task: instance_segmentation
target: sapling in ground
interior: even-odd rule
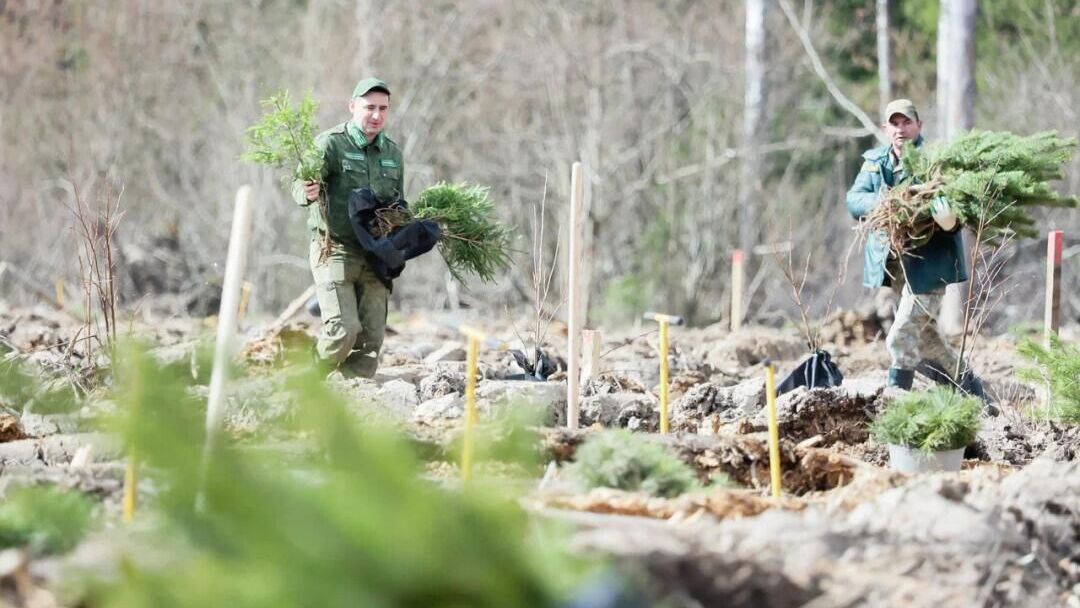
[[[605,487],[631,491],[639,491],[662,497],[673,497],[696,488],[697,484],[694,472],[683,462],[668,452],[664,446],[642,435],[620,429],[603,431],[590,436],[575,454],[575,462],[568,467],[567,473],[591,488]]]
[[[1080,348],[1062,341],[1056,334],[1051,334],[1048,348],[1030,339],[1021,343],[1017,350],[1019,354],[1033,363],[1037,367],[1020,370],[1019,376],[1024,379],[1045,384],[1048,390],[1048,414],[1070,424],[1080,424]]]

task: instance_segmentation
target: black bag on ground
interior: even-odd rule
[[[805,360],[780,383],[776,394],[781,395],[800,386],[805,386],[809,388],[832,387],[840,386],[843,380],[843,376],[838,367],[832,360],[829,352],[820,349],[813,352],[811,356]]]
[[[512,350],[510,351],[516,362],[526,373],[522,378],[511,377],[510,379],[534,379],[544,381],[551,375],[566,368],[565,363],[559,359],[553,359],[538,348],[535,351],[535,364],[529,361],[525,353],[519,350]]]

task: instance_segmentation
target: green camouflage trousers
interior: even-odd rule
[[[947,370],[954,370],[957,360],[957,356],[950,346],[944,341],[938,330],[936,319],[944,293],[944,289],[927,294],[914,294],[901,276],[893,280],[893,289],[900,297],[894,321],[886,338],[886,345],[892,360],[892,367],[913,370],[923,358],[935,361]]]
[[[326,261],[319,264],[321,238],[316,238],[310,243],[309,260],[316,286],[316,292],[321,312],[322,326],[316,347],[320,358],[335,365],[347,376],[373,377],[377,368],[379,355],[385,332],[389,291],[376,276],[362,255],[354,253],[335,243]]]

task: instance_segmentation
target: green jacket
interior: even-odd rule
[[[957,229],[951,232],[936,230],[926,244],[914,249],[902,256],[904,271],[913,292],[919,294],[934,292],[951,283],[964,282],[968,277],[961,231]],[[863,155],[864,162],[846,198],[847,207],[853,218],[860,219],[869,214],[879,201],[881,191],[886,187],[893,187],[905,178],[904,171],[895,169],[889,144],[866,151]],[[864,253],[864,286],[874,288],[889,284],[886,267],[890,254],[888,243],[884,235],[873,231],[867,237]],[[921,136],[914,144],[921,147],[923,141]]]
[[[332,239],[356,251],[362,251],[348,219],[348,200],[353,189],[370,188],[380,200],[391,202],[404,197],[404,164],[401,150],[397,144],[382,132],[370,143],[359,129],[350,121],[327,130],[316,137],[316,145],[322,151],[324,163],[322,173],[323,190],[328,199],[329,232]],[[327,228],[318,206],[305,199],[303,182],[295,181],[293,187],[293,197],[297,204],[310,208],[307,225],[313,232],[325,232]]]

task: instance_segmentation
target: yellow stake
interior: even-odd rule
[[[642,317],[647,320],[652,320],[659,323],[659,347],[660,369],[660,434],[667,434],[669,430],[668,397],[669,372],[668,355],[669,351],[668,330],[669,324],[682,325],[684,321],[680,316],[661,314],[653,312],[646,312]]]
[[[471,478],[473,460],[475,427],[478,421],[478,417],[476,405],[476,380],[479,344],[483,337],[478,331],[467,327],[461,327],[460,331],[468,337],[467,364],[467,374],[465,392],[466,410],[461,469],[462,480],[467,483]]]
[[[136,502],[137,484],[136,461],[133,455],[128,460],[125,470],[125,479],[122,505],[123,513],[123,521],[127,522],[131,522],[134,517]]]
[[[768,416],[770,459],[771,487],[773,498],[779,498],[781,491],[781,467],[780,460],[775,381],[775,370],[770,361],[766,360],[766,392]]]
[[[238,313],[238,322],[243,320],[245,316],[246,310],[249,301],[252,284],[248,281],[242,282]]]
[[[668,338],[668,321],[662,318],[659,322],[659,329],[660,333],[659,340],[660,368],[660,434],[667,434],[669,431],[668,406],[668,380],[669,370],[668,353],[669,349]]]
[[[65,285],[63,279],[57,279],[55,283],[56,297],[56,301],[63,307],[65,300]]]

